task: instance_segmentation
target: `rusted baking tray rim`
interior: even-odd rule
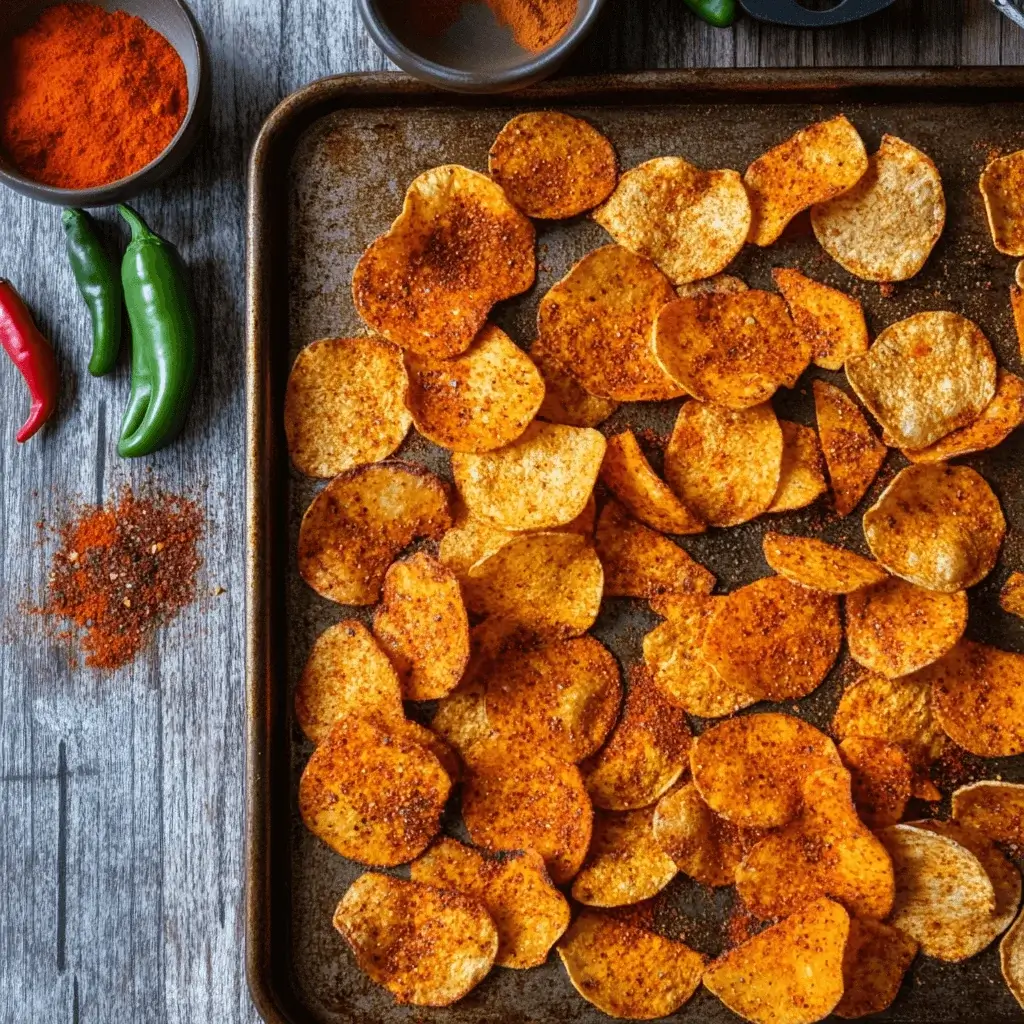
[[[255,1006],[269,1024],[299,1024],[287,1008],[288,996],[274,987],[271,940],[272,900],[284,898],[285,879],[275,884],[271,874],[272,846],[271,817],[275,768],[275,718],[273,618],[283,587],[272,588],[286,566],[286,554],[272,546],[277,526],[270,486],[274,459],[286,459],[273,424],[270,390],[266,385],[271,333],[277,325],[271,296],[287,283],[280,262],[286,255],[287,203],[280,181],[287,172],[291,147],[304,129],[318,117],[340,107],[460,106],[470,108],[568,104],[579,106],[613,102],[622,105],[733,102],[894,102],[901,103],[939,102],[972,104],[1024,99],[1024,67],[957,69],[722,69],[649,72],[564,79],[545,83],[515,94],[487,97],[457,96],[436,90],[396,73],[355,74],[321,79],[288,96],[268,117],[256,141],[249,168],[247,223],[247,351],[246,356],[247,450],[246,669],[247,673],[246,802],[246,971]]]

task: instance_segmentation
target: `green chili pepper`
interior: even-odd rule
[[[122,329],[122,285],[119,271],[97,235],[92,219],[84,210],[66,209],[61,216],[66,236],[66,250],[74,276],[91,316],[93,339],[89,370],[93,376],[103,376],[115,368],[119,352]]]
[[[736,0],[684,0],[694,13],[710,24],[717,27],[728,27],[733,24],[736,18]]]
[[[130,400],[123,419],[118,450],[122,457],[145,456],[167,445],[181,431],[190,405],[197,366],[196,324],[184,265],[175,247],[152,232],[138,215],[127,206],[119,205],[118,211],[131,228],[132,236],[122,263],[122,279],[127,310],[132,330],[132,374]]]

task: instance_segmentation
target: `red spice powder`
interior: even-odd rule
[[[486,4],[499,24],[510,29],[517,44],[528,52],[538,53],[546,49],[560,39],[576,16],[578,0],[476,0]],[[441,36],[456,23],[461,15],[464,0],[395,0],[390,0],[395,14],[417,34],[429,37]]]

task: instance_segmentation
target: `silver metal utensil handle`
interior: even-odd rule
[[[1004,14],[1022,28],[1024,28],[1024,4],[1019,0],[992,0],[993,5]]]

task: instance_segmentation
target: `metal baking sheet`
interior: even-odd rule
[[[809,122],[845,111],[873,150],[884,132],[894,133],[928,151],[941,169],[950,211],[946,232],[922,275],[889,291],[853,279],[821,251],[803,222],[766,252],[748,246],[731,269],[754,286],[769,287],[772,265],[795,265],[862,298],[873,331],[919,310],[954,308],[982,324],[1006,367],[1023,372],[1006,295],[1015,263],[995,252],[988,237],[976,178],[991,153],[1024,147],[1024,68],[963,71],[730,71],[672,72],[559,81],[513,97],[474,99],[436,93],[397,75],[349,76],[317,82],[283,103],[266,124],[252,159],[248,232],[248,530],[248,974],[254,998],[268,1022],[406,1022],[562,1024],[607,1020],[573,991],[555,956],[545,967],[525,972],[497,969],[466,999],[445,1011],[401,1007],[362,974],[331,925],[332,908],[362,868],[339,857],[305,830],[296,810],[297,781],[311,749],[293,721],[291,695],[308,650],[322,628],[354,612],[319,598],[301,582],[294,565],[298,522],[320,484],[289,468],[281,419],[285,380],[296,351],[316,338],[362,331],[350,298],[350,275],[361,252],[397,215],[407,182],[430,166],[453,161],[484,170],[490,142],[512,113],[553,106],[586,117],[612,139],[624,168],[661,154],[681,154],[701,166],[738,168]],[[892,1009],[876,1019],[911,1022],[1018,1021],[1022,1012],[1002,984],[995,948],[960,966],[919,958]],[[1024,496],[1020,489],[1023,434],[996,450],[967,460],[982,471],[1002,499],[1011,527],[998,569],[972,593],[969,636],[1024,651],[1024,623],[999,612],[998,590],[1011,568],[1024,568]],[[716,573],[722,592],[768,574],[759,549],[764,530],[780,524],[864,550],[859,513],[842,520],[818,507],[680,541]],[[539,279],[531,292],[496,309],[494,319],[522,345],[530,345],[538,299],[577,259],[607,239],[593,221],[538,224]],[[709,892],[679,877],[658,905],[658,926],[711,956],[721,951],[733,896]],[[655,620],[642,601],[609,600],[594,630],[626,667],[640,658],[640,640]],[[815,694],[788,707],[822,727],[828,723],[849,668],[843,661]],[[606,427],[629,423],[668,432],[678,403],[649,407],[625,406]],[[738,1019],[702,989],[676,1017],[681,1021],[722,1022]],[[813,424],[810,390],[805,379],[798,390],[776,398],[779,414]],[[447,474],[446,456],[412,432],[400,454]],[[1021,763],[969,761],[961,772],[1024,778]],[[892,452],[882,480],[901,462]]]

